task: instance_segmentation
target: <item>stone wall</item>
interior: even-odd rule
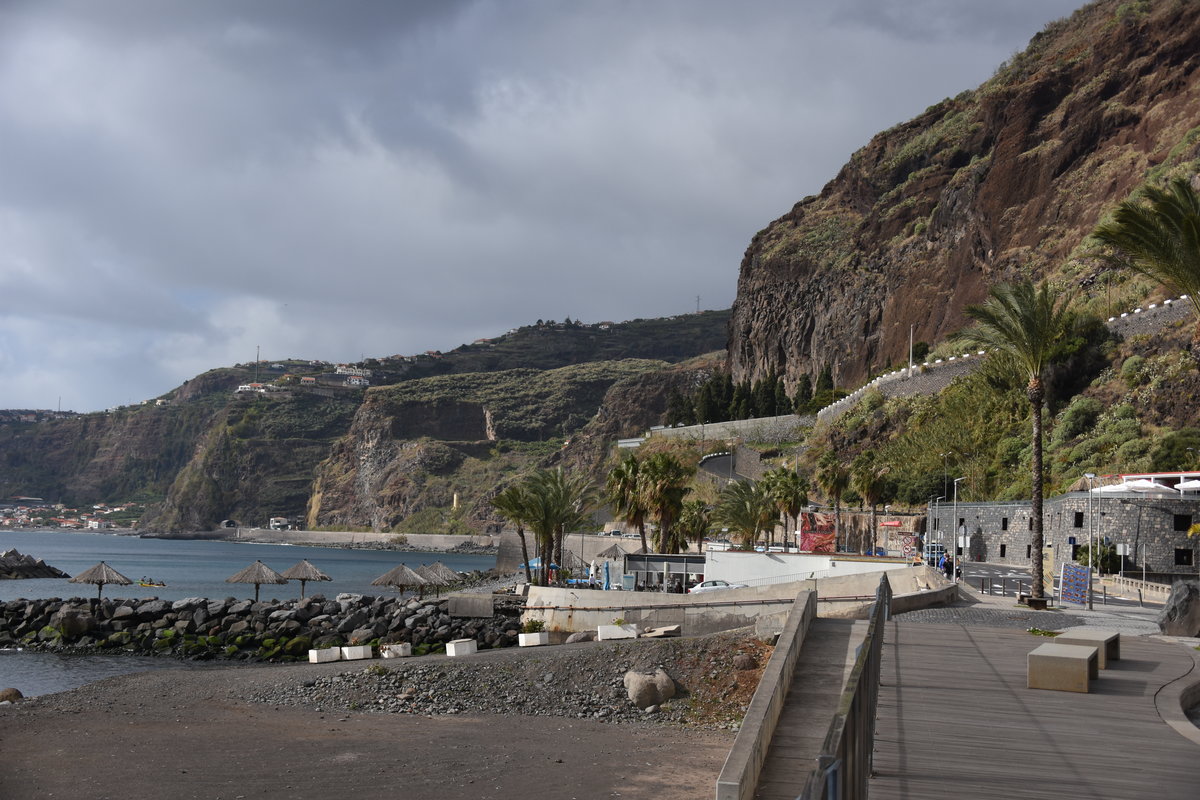
[[[650,435],[699,441],[741,439],[754,441],[773,442],[794,441],[800,438],[799,429],[810,427],[816,422],[816,416],[810,415],[787,415],[710,423],[699,425],[651,429]]]
[[[858,403],[869,390],[876,389],[887,398],[938,393],[954,379],[972,371],[985,355],[980,351],[920,365],[910,372],[906,367],[878,377],[844,398],[818,411],[817,419],[822,422],[832,422]],[[1137,308],[1108,319],[1107,324],[1111,331],[1122,337],[1154,333],[1166,327],[1179,324],[1189,319],[1194,310],[1186,295],[1176,299],[1171,299]]]
[[[1144,563],[1148,577],[1160,580],[1197,575],[1200,540],[1187,537],[1186,528],[1200,519],[1200,499],[1127,493],[1104,495],[1076,492],[1045,500],[1043,520],[1045,543],[1052,547],[1056,564],[1073,560],[1075,549],[1087,543],[1089,533],[1113,544],[1128,544],[1133,552],[1125,560],[1125,571],[1140,574]],[[1000,503],[959,503],[957,509],[961,537],[966,536],[965,558],[972,560],[1028,566],[1031,558],[1031,507],[1028,501]],[[942,503],[934,515],[928,542],[937,542],[955,528],[954,511],[952,504]]]

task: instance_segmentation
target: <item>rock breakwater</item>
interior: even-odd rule
[[[306,660],[309,648],[411,642],[415,656],[443,650],[448,640],[474,638],[480,649],[507,647],[517,645],[523,599],[495,598],[491,617],[450,617],[448,600],[340,595],[333,599],[315,596],[278,603],[245,600],[188,598],[172,602],[158,599],[67,599],[15,600],[0,604],[0,647],[22,646],[33,650],[173,656],[200,660],[283,661]]]
[[[28,555],[23,555],[13,548],[0,555],[0,580],[9,579],[70,578],[68,574],[62,571]]]

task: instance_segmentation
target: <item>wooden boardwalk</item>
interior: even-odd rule
[[[853,666],[857,648],[865,636],[867,622],[835,619],[818,619],[813,622],[801,648],[793,679],[783,706],[754,794],[755,800],[796,800],[816,763],[848,675]]]
[[[1157,714],[1153,697],[1163,686],[1192,671],[1196,662],[1183,646],[1140,637],[1122,637],[1122,658],[1100,674],[1088,694],[1026,689],[1026,655],[1045,640],[1020,630],[892,621],[886,627],[874,763],[876,776],[870,781],[870,800],[962,798],[973,800],[1060,800],[1064,798],[1191,800],[1200,796],[1200,747],[1170,728]]]

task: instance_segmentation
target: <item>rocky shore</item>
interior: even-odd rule
[[[36,650],[88,653],[100,652],[168,655],[192,659],[230,659],[244,661],[306,661],[308,649],[360,644],[412,643],[414,654],[444,652],[445,643],[454,639],[475,638],[480,649],[509,647],[517,644],[523,599],[498,596],[488,617],[451,617],[448,600],[341,595],[331,600],[317,594],[307,598],[278,602],[254,602],[249,600],[188,598],[172,602],[158,599],[68,599],[15,600],[0,604],[0,647],[21,646]]]
[[[19,553],[15,548],[0,554],[0,580],[11,579],[70,578],[68,574],[47,564],[43,560]]]

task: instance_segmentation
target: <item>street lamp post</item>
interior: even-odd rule
[[[938,539],[941,541],[943,531],[940,527],[940,502],[947,498],[944,496],[937,496],[933,501],[933,516],[934,520],[933,525],[938,527]],[[931,526],[927,532],[926,544],[931,543],[932,539],[933,527]],[[938,566],[935,562],[934,567]]]
[[[1092,483],[1095,477],[1095,473],[1085,473],[1084,476],[1088,483],[1088,501],[1087,505],[1088,513],[1089,581],[1087,599],[1087,604],[1088,610],[1093,610],[1092,568],[1094,563],[1096,563],[1095,552],[1096,548],[1093,544],[1092,530],[1094,514],[1092,507]]]
[[[958,538],[957,496],[959,482],[966,479],[965,476],[954,479],[954,499],[953,497],[954,508],[952,520],[954,527],[953,531],[950,551],[951,571],[951,579],[954,580],[956,575],[956,554]]]

